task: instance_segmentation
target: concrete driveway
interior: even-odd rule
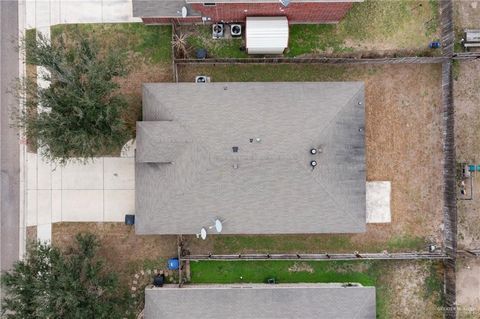
[[[78,163],[70,163],[64,167],[56,167],[45,162],[38,154],[26,153],[23,165],[25,173],[25,226],[37,226],[37,239],[44,241],[51,241],[51,224],[57,222],[84,222],[123,221],[125,213],[132,213],[134,208],[134,159],[132,150],[124,153],[122,157],[114,158],[110,157],[99,158],[85,165]],[[23,22],[22,29],[29,29],[34,28],[48,38],[50,34],[50,27],[57,24],[141,22],[141,19],[132,17],[132,0],[25,0],[20,3],[20,17]],[[38,86],[44,87],[50,84],[37,79]],[[37,73],[45,72],[44,68],[38,67]]]
[[[57,24],[86,23],[108,23],[131,22],[140,22],[141,19],[132,17],[132,0],[25,0],[26,22],[26,28],[42,28]]]
[[[125,214],[130,214],[134,212],[135,194],[134,165],[133,152],[127,152],[124,157],[106,157],[98,158],[86,164],[78,162],[72,162],[63,167],[57,167],[44,161],[42,157],[27,152],[26,179],[27,188],[26,193],[26,226],[37,226],[37,239],[47,241],[51,239],[51,224],[57,222],[123,222]]]

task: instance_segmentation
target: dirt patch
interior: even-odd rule
[[[480,61],[459,62],[455,67],[456,80],[454,84],[455,118],[456,156],[459,163],[480,164],[480,114],[477,107],[480,103],[480,83],[479,79],[480,69]],[[460,200],[457,202],[458,212],[458,230],[459,246],[466,248],[480,248],[480,177],[477,173],[474,177],[474,185],[473,200],[469,201]]]
[[[392,181],[392,196],[391,200],[392,220],[390,224],[368,224],[366,233],[351,235],[316,235],[280,236],[246,237],[242,245],[236,245],[235,239],[224,236],[207,239],[212,244],[203,244],[197,248],[209,249],[213,246],[218,253],[233,253],[263,251],[267,249],[271,251],[312,252],[325,251],[330,252],[383,251],[425,250],[427,240],[441,246],[443,236],[442,189],[442,124],[440,65],[406,65],[360,66],[290,65],[268,66],[253,65],[221,66],[180,66],[180,77],[181,81],[192,81],[195,74],[210,75],[213,81],[341,81],[352,80],[365,82],[366,98],[366,160],[368,181]],[[421,238],[420,242],[412,243],[415,238]]]
[[[89,232],[95,234],[99,239],[101,243],[101,248],[99,253],[106,261],[108,266],[117,273],[124,275],[130,275],[141,269],[146,265],[150,265],[154,266],[156,261],[163,263],[165,258],[173,257],[177,255],[177,240],[176,236],[142,236],[136,235],[133,227],[124,225],[123,223],[56,223],[52,225],[52,244],[57,247],[64,249],[72,244],[77,233],[84,232]]]
[[[116,79],[120,86],[120,93],[124,94],[128,101],[128,110],[125,112],[124,117],[128,130],[132,132],[132,136],[135,136],[136,126],[136,122],[142,119],[142,87],[143,83],[173,82],[172,66],[168,64],[149,64],[142,60],[144,59],[139,59],[132,63],[130,72],[127,77]]]
[[[480,260],[478,259],[468,258],[470,259],[462,259],[458,261],[456,278],[457,282],[457,303],[459,318],[480,318]]]
[[[454,22],[456,27],[460,29],[469,28],[475,29],[480,28],[480,23],[479,19],[480,15],[480,0],[460,0],[458,1],[453,1],[454,5]]]
[[[26,237],[27,245],[30,243],[35,242],[37,238],[37,226],[30,226],[26,228]]]
[[[418,319],[423,318],[443,318],[443,312],[438,302],[441,291],[429,291],[428,282],[431,275],[431,265],[428,263],[414,263],[401,261],[401,262],[390,263],[389,271],[382,277],[382,285],[389,287],[388,296],[389,294],[389,301],[387,307],[388,318],[414,318]],[[381,291],[376,293],[382,293]]]
[[[290,272],[304,272],[313,273],[314,271],[313,267],[307,263],[300,262],[298,263],[294,263],[293,266],[289,267],[288,270]]]

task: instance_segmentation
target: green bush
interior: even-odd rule
[[[41,106],[42,112],[35,112],[37,105],[28,105],[18,116],[18,126],[25,129],[27,139],[50,161],[62,164],[73,158],[88,159],[97,156],[118,152],[129,138],[129,134],[122,117],[128,105],[124,96],[118,92],[119,85],[114,81],[115,77],[122,77],[128,74],[125,64],[126,52],[120,48],[101,51],[99,43],[93,37],[84,37],[78,32],[69,37],[60,37],[52,43],[40,34],[37,41],[25,41],[28,64],[44,67],[49,72],[41,72],[38,77],[51,83],[48,87],[38,87],[30,84],[25,79],[23,88],[26,101],[34,101]]]
[[[1,281],[6,293],[2,303],[2,317],[11,319],[24,318],[52,319],[61,318],[124,318],[128,309],[127,294],[127,289],[120,289],[116,276],[105,269],[102,261],[98,259],[96,253],[99,247],[97,239],[92,234],[79,234],[76,238],[76,245],[64,253],[55,248],[45,244],[37,243],[31,246],[25,259],[16,263],[11,271],[2,275]]]

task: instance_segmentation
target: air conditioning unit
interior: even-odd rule
[[[242,32],[242,26],[239,24],[233,24],[231,25],[230,26],[230,32],[232,37],[237,37],[241,36]]]
[[[195,83],[206,83],[210,82],[210,77],[204,75],[200,75],[195,77]]]
[[[213,39],[223,38],[224,36],[224,24],[220,23],[216,24],[213,24],[212,27],[212,35]]]

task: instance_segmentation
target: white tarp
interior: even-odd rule
[[[284,50],[288,47],[289,30],[287,17],[246,17],[246,46],[248,54],[282,54]]]

